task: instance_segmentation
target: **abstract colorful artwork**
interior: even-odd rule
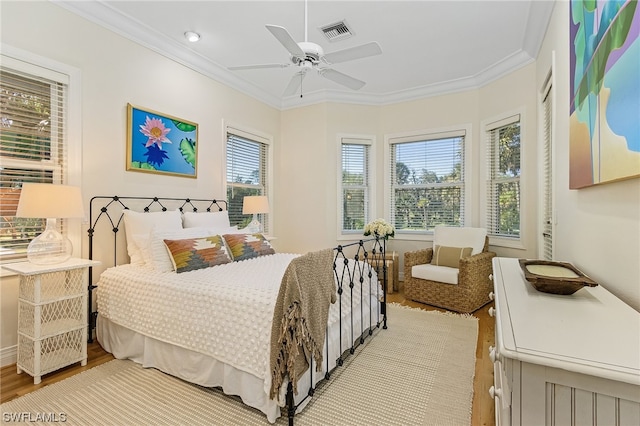
[[[575,189],[640,176],[640,11],[637,0],[616,1],[570,0],[570,143],[569,148],[570,188]]]
[[[127,143],[127,159],[126,170],[152,173],[156,173],[193,178],[197,178],[197,147],[198,125],[194,123],[128,104],[127,109],[128,132]]]

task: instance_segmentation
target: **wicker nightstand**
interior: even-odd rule
[[[88,268],[101,262],[82,259],[71,259],[60,264],[48,265],[37,265],[27,262],[3,265],[3,267],[20,275],[19,293],[17,371],[19,375],[23,370],[34,377],[34,384],[40,383],[42,375],[77,362],[84,366],[87,361],[87,284]]]
[[[393,293],[398,290],[399,281],[398,274],[398,256],[396,252],[394,252],[385,254],[385,262],[387,270],[387,293]],[[380,285],[382,285],[382,274],[383,272],[380,267],[374,267],[380,281]]]
[[[386,253],[385,255],[387,270],[387,293],[393,293],[398,290],[399,280],[399,275],[398,271],[399,267],[398,256],[395,251],[390,253]]]

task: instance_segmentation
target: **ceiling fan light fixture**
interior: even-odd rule
[[[185,38],[190,42],[195,42],[199,41],[201,36],[197,33],[193,31],[186,31],[184,34]]]
[[[285,27],[267,24],[266,28],[289,53],[291,62],[295,66],[299,68],[299,72],[295,73],[284,92],[284,96],[292,96],[301,85],[302,80],[309,70],[315,69],[320,76],[353,90],[361,89],[367,83],[331,68],[333,64],[364,58],[381,54],[382,50],[376,41],[349,48],[335,51],[325,54],[323,48],[317,44],[307,41],[307,1],[305,0],[305,41],[297,43]],[[292,64],[256,64],[252,65],[238,66],[228,68],[235,70],[273,68],[284,68]],[[347,34],[353,34],[342,20],[340,23],[332,24],[336,33]]]

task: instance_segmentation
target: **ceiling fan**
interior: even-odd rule
[[[284,92],[283,96],[291,96],[297,91],[306,75],[310,70],[314,70],[321,76],[353,90],[360,90],[366,83],[362,81],[331,68],[333,64],[344,62],[381,54],[382,50],[377,42],[372,42],[350,48],[327,53],[323,51],[322,47],[315,43],[307,41],[307,4],[305,0],[305,42],[296,42],[285,27],[274,25],[265,25],[271,33],[287,50],[290,54],[290,63],[259,64],[229,67],[230,70],[240,70],[274,68],[284,68],[292,66],[298,67],[299,71],[294,74]]]

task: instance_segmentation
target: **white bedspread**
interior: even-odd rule
[[[180,274],[157,272],[149,268],[132,265],[124,265],[108,269],[101,274],[97,290],[97,303],[99,314],[114,323],[149,337],[207,355],[264,380],[265,390],[268,394],[271,381],[269,366],[269,346],[274,306],[282,277],[289,263],[297,254],[280,253]],[[350,311],[349,288],[346,286],[342,299],[341,316],[346,317]],[[337,321],[339,304],[335,303],[330,309],[329,324]],[[354,289],[355,301],[360,299],[359,283]],[[380,288],[372,289],[374,294],[382,294]],[[377,283],[375,275],[371,282]]]

